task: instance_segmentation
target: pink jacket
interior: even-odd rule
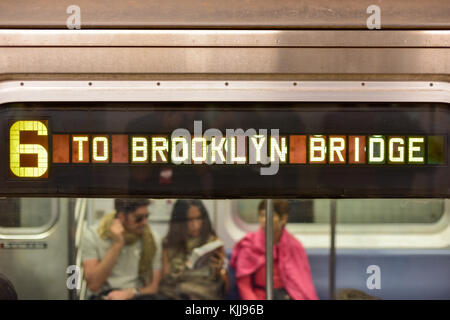
[[[317,300],[318,298],[314,286],[306,253],[300,242],[284,229],[278,245],[279,261],[278,266],[281,278],[285,286],[285,289],[294,300]],[[265,264],[265,233],[261,228],[256,232],[248,234],[235,245],[230,262],[232,267],[236,270],[236,279],[250,275],[254,273]]]

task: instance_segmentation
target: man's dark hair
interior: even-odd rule
[[[0,300],[17,300],[18,298],[16,291],[11,281],[2,274],[0,272]]]
[[[122,212],[126,215],[132,212],[133,212],[140,207],[144,206],[148,206],[151,202],[147,199],[115,199],[115,207],[116,213]]]

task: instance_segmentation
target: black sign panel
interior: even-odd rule
[[[112,196],[182,197],[219,198],[265,197],[449,197],[448,139],[450,112],[446,104],[402,103],[327,103],[285,102],[215,102],[77,103],[7,103],[0,107],[1,125],[0,195],[79,196]]]

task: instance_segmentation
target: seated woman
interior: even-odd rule
[[[164,298],[179,299],[209,299],[214,300],[223,299],[229,287],[228,277],[225,264],[225,251],[222,243],[217,237],[213,229],[206,209],[200,200],[179,200],[174,204],[168,233],[163,242],[163,276],[159,288],[160,299]],[[204,259],[198,259],[198,263],[192,265],[193,258],[198,256],[200,248],[207,244],[211,246],[216,245],[217,249],[213,250],[208,254],[204,255]]]
[[[274,299],[289,300],[309,300],[318,299],[314,286],[306,253],[300,242],[285,229],[288,218],[289,206],[287,200],[273,200],[273,206],[274,218],[273,222],[274,236],[274,243],[273,256],[274,260],[273,269]],[[258,208],[260,227],[259,231],[248,234],[236,244],[233,250],[231,261],[231,265],[236,271],[237,285],[242,299],[247,300],[262,300],[266,298],[265,289],[266,285],[265,276],[265,218],[267,201],[263,200],[259,204]]]

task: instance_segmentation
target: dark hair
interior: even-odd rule
[[[2,274],[0,274],[0,300],[17,300],[18,298],[16,291],[11,281]]]
[[[172,211],[168,234],[164,239],[163,246],[167,249],[169,248],[185,252],[187,251],[186,244],[188,239],[187,224],[187,213],[190,207],[195,206],[200,210],[203,223],[200,232],[200,245],[205,244],[211,236],[216,236],[214,231],[206,209],[201,200],[177,200],[174,205]]]
[[[116,214],[120,212],[124,213],[126,215],[137,210],[140,207],[144,206],[148,206],[151,202],[147,199],[115,199],[115,206]]]
[[[370,295],[360,290],[348,288],[349,289],[342,289],[338,292],[337,299],[338,300],[381,300],[380,298],[373,296]]]
[[[277,200],[272,200],[272,202],[274,213],[281,217],[285,215],[288,215],[289,211],[289,202],[286,200],[275,199]],[[267,206],[267,200],[263,200],[259,203],[258,207],[258,211],[265,210],[266,210]]]

